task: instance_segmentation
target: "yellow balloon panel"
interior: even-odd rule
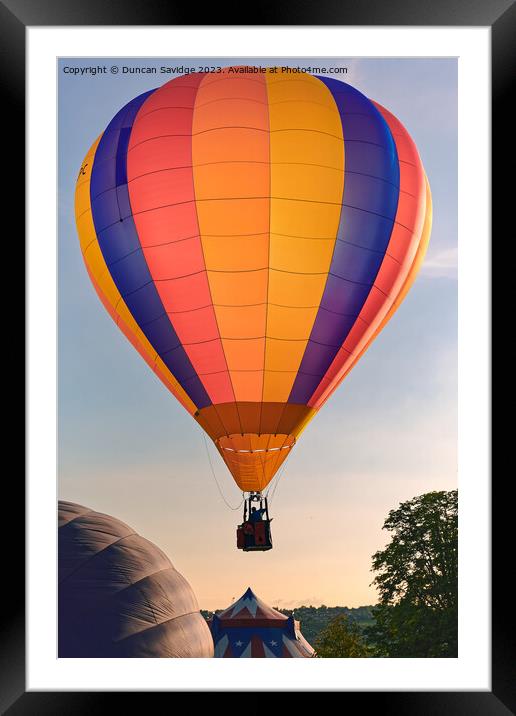
[[[267,337],[280,340],[267,340],[265,358],[264,400],[279,401],[288,400],[321,300],[333,253],[339,221],[344,179],[344,148],[340,116],[332,95],[323,83],[309,76],[300,78],[268,74],[267,79],[270,105],[271,159],[271,193],[270,244],[267,325]]]

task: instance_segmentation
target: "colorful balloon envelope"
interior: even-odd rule
[[[79,173],[76,190],[76,219],[83,257],[93,285],[109,314],[164,384],[210,436],[242,491],[261,491],[269,483],[294,446],[303,429],[339,385],[404,299],[421,265],[429,239],[432,211],[430,189],[416,146],[396,116],[349,85],[332,78],[282,72],[276,67],[259,74],[226,67],[222,73],[186,74],[132,100],[118,112],[87,153]]]

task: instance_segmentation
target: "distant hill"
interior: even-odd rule
[[[344,613],[357,622],[361,628],[371,625],[373,621],[371,610],[374,609],[372,605],[355,608],[351,608],[338,606],[334,607],[328,607],[324,605],[319,607],[307,606],[302,606],[292,610],[288,610],[275,607],[279,611],[287,616],[294,615],[294,618],[300,622],[303,635],[312,646],[319,634],[334,618]],[[201,610],[201,614],[207,619],[214,614],[220,613],[223,609],[219,609],[214,611]]]

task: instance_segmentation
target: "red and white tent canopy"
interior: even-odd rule
[[[212,618],[210,625],[215,646],[215,658],[306,658],[315,656],[314,650],[303,637],[300,631],[299,622],[269,606],[248,588],[241,598],[225,610]]]

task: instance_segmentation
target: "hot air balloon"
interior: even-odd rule
[[[83,257],[94,287],[110,315],[161,380],[211,438],[240,489],[258,502],[305,428],[392,316],[411,287],[424,257],[430,234],[432,210],[430,189],[416,146],[397,117],[350,85],[330,77],[294,74],[274,67],[261,74],[231,66],[218,73],[199,73],[178,77],[133,99],[118,112],[89,150],[79,172],[76,191],[76,219]],[[257,548],[271,548],[269,515]]]
[[[60,501],[58,512],[58,565],[59,657],[143,657],[158,658],[213,657],[213,641],[190,585],[158,547],[139,535],[128,525],[113,517],[67,501]]]

